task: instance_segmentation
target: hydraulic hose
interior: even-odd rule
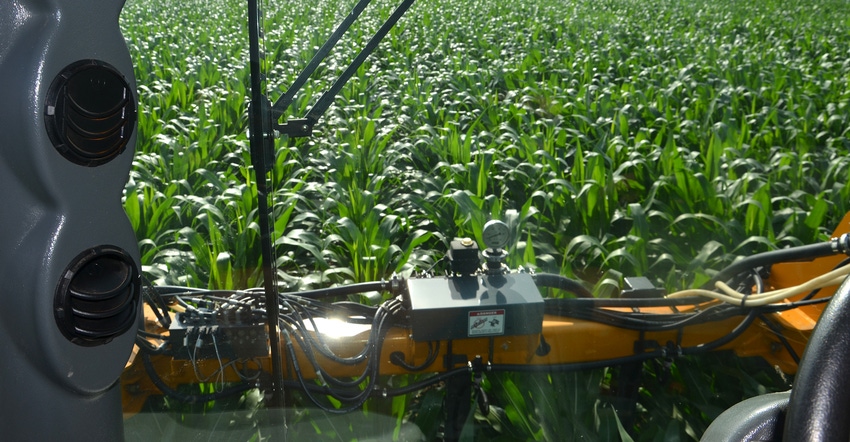
[[[829,241],[813,244],[761,253],[744,258],[726,267],[701,287],[707,290],[713,290],[717,281],[727,281],[754,268],[770,265],[781,262],[812,260],[819,257],[829,256],[841,253],[850,254],[850,234],[845,233],[839,237],[833,238]]]
[[[191,404],[209,402],[243,393],[248,390],[256,387],[256,385],[249,383],[245,383],[232,386],[217,392],[206,394],[188,394],[182,393],[168,386],[159,376],[154,367],[149,355],[146,353],[142,353],[142,359],[144,367],[150,379],[159,390],[167,396],[182,402]]]
[[[557,274],[543,273],[533,274],[532,277],[537,286],[541,287],[554,288],[572,293],[581,298],[592,298],[593,296],[591,292],[578,281]]]
[[[370,282],[351,284],[327,288],[281,294],[284,295],[293,295],[305,298],[314,299],[321,299],[329,297],[342,296],[365,293],[372,291],[388,291],[393,292],[393,283],[390,281],[378,281],[374,282]]]

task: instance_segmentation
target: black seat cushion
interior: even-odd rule
[[[748,399],[737,404],[725,411],[712,422],[702,437],[700,441],[709,442],[754,442],[781,441],[786,411],[790,396],[790,391],[784,392],[767,394]]]

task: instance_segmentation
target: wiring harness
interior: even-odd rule
[[[763,277],[771,264],[850,252],[850,236],[845,235],[824,244],[769,252],[741,260],[720,272],[709,282],[714,288],[703,287],[650,298],[593,298],[582,283],[559,275],[539,274],[533,278],[538,287],[552,288],[571,293],[576,297],[544,298],[545,314],[583,320],[641,332],[683,331],[686,327],[741,317],[740,322],[727,334],[715,340],[691,346],[658,346],[623,357],[578,363],[537,365],[521,364],[470,364],[458,367],[447,365],[443,373],[427,375],[402,388],[381,385],[380,357],[387,332],[392,328],[410,328],[404,301],[405,290],[399,279],[279,294],[277,327],[285,347],[287,371],[295,377],[282,382],[285,387],[298,389],[318,407],[330,413],[346,413],[359,408],[371,397],[388,397],[407,394],[444,382],[454,376],[480,375],[481,371],[569,371],[610,366],[658,358],[698,354],[718,349],[738,337],[755,321],[760,320],[773,332],[795,360],[800,359],[778,326],[766,315],[813,304],[829,302],[829,297],[813,297],[823,288],[840,284],[850,274],[849,257],[829,272],[797,286],[776,290],[766,290]],[[163,328],[170,330],[168,335],[141,330],[137,338],[146,370],[156,386],[165,394],[185,402],[200,402],[240,393],[259,386],[262,368],[258,359],[268,355],[267,342],[263,335],[267,312],[264,290],[218,291],[159,286],[145,288],[143,296]],[[150,358],[156,355],[188,360],[199,382],[217,382],[218,392],[204,395],[188,395],[168,386],[156,372]],[[354,354],[342,355],[335,353],[322,330],[329,322],[358,326],[368,335],[362,348]],[[389,362],[412,373],[421,373],[433,364],[440,352],[440,341],[429,342],[427,359],[418,365],[408,363],[401,352],[390,353]],[[327,302],[368,292],[388,293],[390,298],[375,306],[348,301]],[[327,369],[325,360],[357,370],[354,376],[340,376]],[[217,360],[218,370],[205,376],[199,368],[199,359]],[[223,373],[230,369],[243,382],[225,386]],[[668,313],[658,313],[658,307],[665,307]]]

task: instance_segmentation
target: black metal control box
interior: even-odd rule
[[[544,303],[537,287],[529,274],[475,275],[460,277],[440,277],[406,280],[411,310],[412,337],[416,341],[426,341],[469,338],[534,334],[542,332]]]

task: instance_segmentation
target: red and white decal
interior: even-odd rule
[[[468,319],[468,337],[477,336],[500,335],[504,334],[505,326],[505,309],[497,309],[495,310],[475,311],[469,312]]]

